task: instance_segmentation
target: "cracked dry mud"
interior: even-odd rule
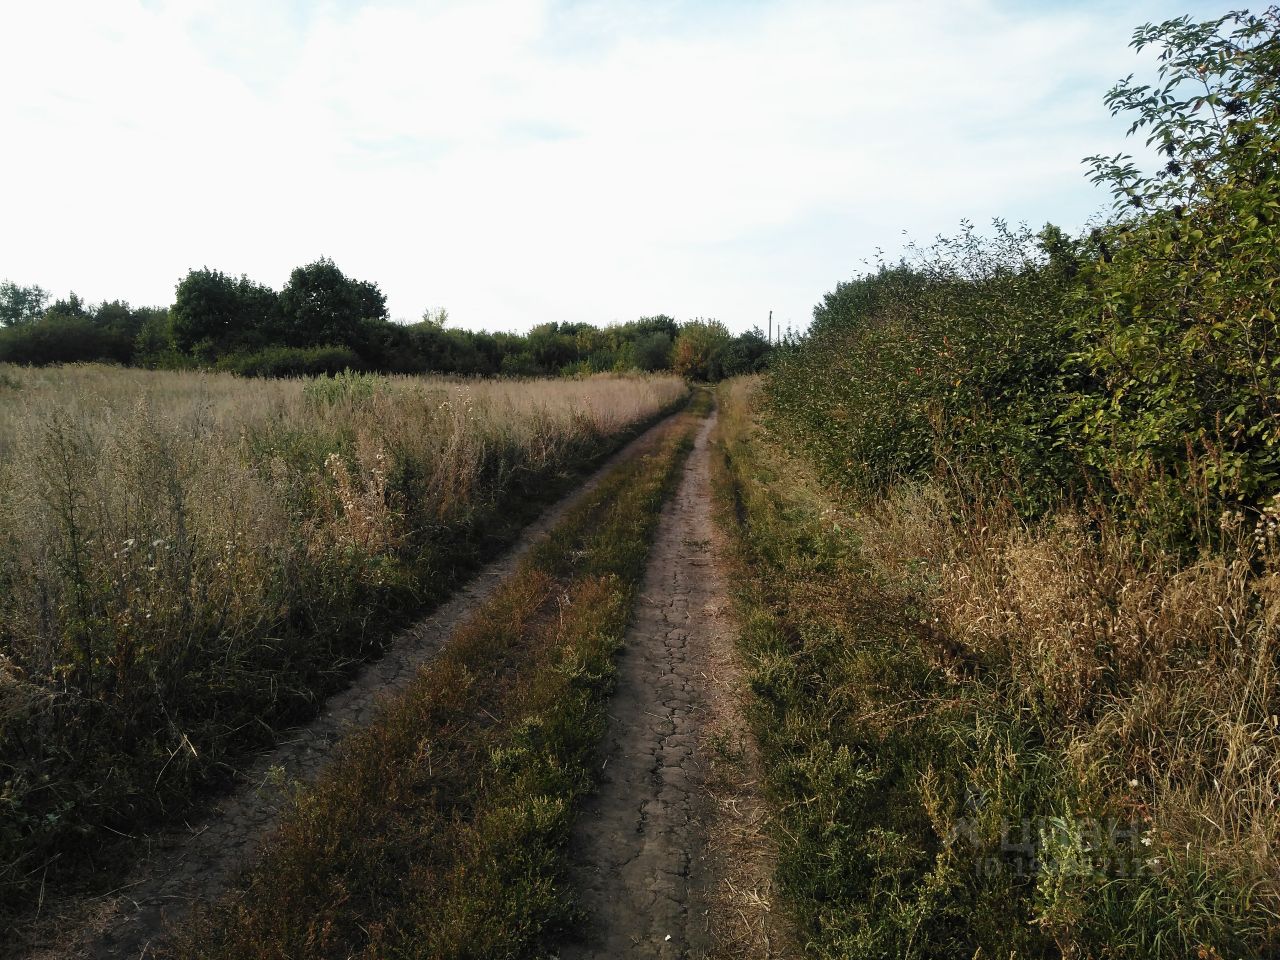
[[[431,615],[399,634],[382,657],[361,670],[349,687],[329,698],[320,714],[307,725],[284,732],[276,749],[248,760],[239,772],[240,788],[219,800],[188,830],[173,830],[147,838],[148,855],[137,864],[126,884],[109,895],[47,905],[41,930],[23,939],[31,958],[145,958],[153,956],[168,923],[181,918],[195,905],[212,901],[251,860],[258,846],[278,820],[286,795],[283,783],[312,781],[326,763],[335,744],[348,732],[370,722],[382,697],[402,689],[471,611],[484,602],[502,580],[508,577],[531,546],[589,493],[614,466],[645,448],[664,420],[614,454],[581,486],[546,512],[524,532],[515,546],[480,572]],[[11,941],[8,948],[25,949]]]
[[[719,537],[711,511],[709,435],[715,424],[714,412],[701,426],[675,495],[663,509],[631,627],[618,660],[618,688],[611,704],[601,786],[585,806],[573,839],[574,874],[589,919],[579,941],[564,946],[562,958],[695,958],[737,952],[726,941],[742,942],[739,931],[726,936],[726,911],[739,912],[741,903],[726,904],[725,888],[749,887],[756,895],[747,911],[768,912],[768,842],[732,842],[727,835],[746,836],[725,822],[744,815],[758,829],[762,808],[741,771],[729,787],[715,761],[715,742],[726,734],[747,741],[732,691],[740,686],[733,646],[728,596],[717,560]],[[769,938],[755,940],[765,948],[749,956],[774,956]]]

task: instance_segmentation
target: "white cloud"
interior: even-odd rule
[[[187,267],[207,264],[280,286],[295,265],[329,254],[349,273],[381,283],[396,314],[413,318],[427,305],[442,304],[465,326],[516,329],[547,319],[605,321],[658,311],[720,317],[739,329],[774,313],[802,323],[813,303],[877,247],[893,248],[904,228],[921,238],[1000,214],[1077,225],[1106,200],[1087,185],[1079,157],[1122,147],[1123,122],[1108,119],[1100,97],[1111,82],[1139,65],[1126,46],[1133,25],[1177,13],[1154,3],[1036,5],[988,0],[955,2],[565,3],[483,0],[425,4],[89,0],[6,5],[0,13],[0,122],[10,135],[0,157],[6,226],[0,232],[0,276],[97,298],[166,303]]]

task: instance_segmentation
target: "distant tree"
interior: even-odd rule
[[[448,311],[443,307],[436,308],[428,308],[423,311],[421,322],[439,329],[444,329],[448,322]]]
[[[167,310],[152,308],[134,308],[124,301],[117,300],[100,304],[92,313],[92,323],[106,338],[111,347],[111,358],[123,363],[134,363],[139,337],[145,324],[157,313],[163,317],[167,329],[168,319]]]
[[[57,319],[89,319],[92,315],[87,303],[72,290],[67,298],[57,300],[44,311],[44,319],[52,320]]]
[[[114,337],[132,344],[141,329],[146,317],[146,311],[132,308],[127,302],[118,300],[100,304],[93,312],[93,319],[96,325]]]
[[[554,375],[580,359],[576,338],[580,328],[573,325],[552,322],[538,325],[531,329],[526,337],[526,352],[533,360],[538,372],[545,375]]]
[[[280,324],[278,299],[274,291],[243,276],[237,279],[214,269],[191,270],[178,285],[171,313],[173,342],[180,351],[195,355],[206,362],[226,353],[259,347],[275,338]]]
[[[765,333],[758,328],[752,329],[733,338],[722,347],[719,358],[719,366],[718,377],[723,378],[761,372],[765,369],[766,361],[771,348]]]
[[[134,338],[134,362],[146,366],[175,365],[176,361],[171,318],[167,309],[161,308],[142,308],[135,312],[140,322]]]
[[[110,301],[93,308],[74,292],[47,307],[37,319],[28,319],[4,327],[0,358],[10,362],[36,365],[94,361],[104,361],[128,364],[135,362],[136,342],[143,326],[154,313],[167,317],[166,310],[135,309],[123,301]],[[33,303],[41,298],[27,298]]]
[[[666,334],[673,341],[680,331],[680,324],[673,318],[664,314],[660,314],[641,318],[623,325],[623,330],[632,336],[636,336],[647,333],[661,332]]]
[[[720,379],[720,353],[732,339],[726,327],[718,321],[712,320],[704,321],[698,320],[683,324],[674,344],[672,365],[676,373],[694,380],[711,381]]]
[[[652,372],[671,368],[673,338],[667,332],[656,330],[639,336],[632,343],[630,353],[632,364],[639,370]]]
[[[49,293],[37,285],[25,287],[7,281],[0,284],[0,326],[17,326],[33,322],[40,318],[44,311],[49,298]]]
[[[325,345],[342,345],[359,349],[364,345],[362,322],[368,320],[386,321],[388,317],[385,296],[374,283],[348,278],[329,258],[324,258],[294,270],[279,297],[284,342],[289,346],[302,347]]]

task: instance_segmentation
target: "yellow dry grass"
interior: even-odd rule
[[[213,774],[225,754],[267,737],[268,729],[306,714],[354,661],[375,652],[390,622],[444,595],[455,581],[568,483],[570,473],[688,394],[683,381],[666,375],[545,381],[477,381],[350,374],[321,380],[247,380],[220,374],[140,371],[92,365],[37,369],[0,367],[0,718],[0,798],[7,812],[0,833],[0,914],[11,895],[20,901],[48,863],[73,863],[87,848],[80,835],[107,823],[126,833],[133,821],[181,808],[197,783]]]

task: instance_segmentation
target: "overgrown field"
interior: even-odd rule
[[[623,638],[662,504],[674,486],[699,418],[692,411],[670,421],[639,456],[621,465],[534,550],[513,577],[464,625],[407,690],[384,704],[378,719],[343,743],[331,768],[315,786],[297,794],[280,830],[237,890],[189,925],[172,950],[178,957],[275,958],[414,956],[441,958],[508,958],[546,955],[577,919],[567,879],[566,849],[574,808],[598,775],[596,747],[604,731],[616,649]]]
[[[819,956],[1267,957],[1280,951],[1280,334],[1280,7],[1199,24],[1184,18],[1138,29],[1134,42],[1159,54],[1155,82],[1124,81],[1107,97],[1161,153],[1161,167],[1146,174],[1124,157],[1093,159],[1094,172],[1123,206],[1088,238],[999,226],[991,240],[969,230],[839,287],[818,306],[809,336],[791,344],[763,387],[739,383],[725,394],[726,498],[737,507],[744,566],[756,579],[744,598],[758,700],[756,722],[783,826],[783,884]]]
[[[491,382],[347,375],[306,381],[247,381],[224,376],[70,367],[0,372],[0,915],[20,909],[59,874],[110,867],[110,840],[150,821],[180,813],[200,787],[225,777],[230,756],[270,740],[278,727],[306,716],[358,661],[376,654],[396,623],[436,602],[570,483],[577,472],[687,395],[683,382],[671,377]]]
[[[1141,558],[1114,528],[1095,529],[1084,514],[1067,509],[1027,525],[1010,506],[965,500],[942,483],[900,485],[879,499],[851,501],[821,482],[781,438],[760,427],[759,384],[738,381],[722,392],[722,493],[741,546],[743,638],[756,698],[753,719],[779,820],[780,884],[814,957],[1263,957],[1280,950],[1280,761],[1278,619],[1280,580],[1270,554],[1265,574],[1252,573],[1247,554],[1212,554],[1190,564]]]

